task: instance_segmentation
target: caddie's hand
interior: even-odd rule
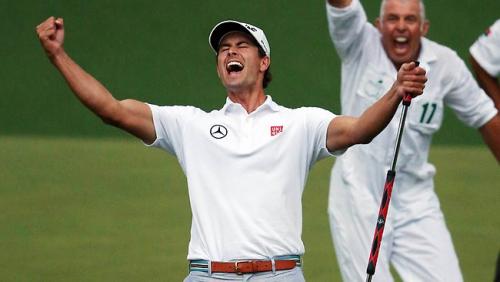
[[[36,31],[39,39],[46,53],[50,57],[52,57],[63,51],[64,33],[64,26],[62,18],[50,17],[36,27]]]
[[[413,98],[422,94],[425,87],[425,83],[427,82],[426,72],[423,68],[419,67],[416,62],[410,62],[402,65],[399,70],[397,76],[397,80],[395,83],[397,93],[399,97],[404,97],[405,94],[409,95]]]

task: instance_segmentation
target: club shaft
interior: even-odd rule
[[[394,156],[391,167],[391,170],[395,171],[398,156],[402,137],[403,131],[408,109],[408,106],[404,105],[403,104],[403,109],[401,115],[398,130],[397,137],[395,147],[395,151]]]
[[[396,172],[395,170],[401,142],[408,109],[410,103],[409,101],[405,103],[404,102],[399,124],[396,141],[393,161],[390,169],[387,173],[386,181],[384,187],[383,197],[380,205],[376,228],[375,229],[367,270],[367,277],[366,281],[370,282],[375,272],[377,262],[387,216]]]

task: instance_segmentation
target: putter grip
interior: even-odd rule
[[[375,231],[368,263],[367,270],[367,274],[374,275],[376,266],[381,243],[386,220],[393,187],[395,177],[396,173],[394,170],[388,170],[386,180],[384,188],[383,197],[381,202]]]
[[[404,106],[409,106],[411,103],[412,98],[411,95],[407,94],[405,94],[403,98],[403,102],[402,102]]]
[[[411,103],[412,98],[411,95],[407,94],[405,94],[403,98],[403,105],[405,106],[409,106]],[[420,63],[418,62],[420,61],[414,61],[414,62],[416,66],[417,67],[418,67]]]

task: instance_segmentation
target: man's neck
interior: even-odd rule
[[[266,96],[263,89],[261,88],[256,91],[237,91],[239,92],[232,91],[228,91],[228,97],[232,102],[240,104],[247,112],[249,114],[256,110],[257,108],[265,102]]]

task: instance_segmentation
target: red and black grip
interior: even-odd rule
[[[388,170],[386,180],[384,187],[383,197],[380,206],[379,213],[371,250],[367,270],[367,274],[374,275],[376,266],[381,243],[386,220],[390,201],[394,182],[396,173],[394,170]]]

